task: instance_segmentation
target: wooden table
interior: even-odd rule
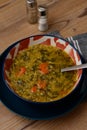
[[[38,24],[36,24],[32,25],[27,22],[26,8],[26,4],[25,0],[0,0],[0,53],[2,53],[8,46],[17,41],[23,38],[27,37],[31,35],[46,33],[57,30],[60,32],[63,37],[72,36],[83,33],[87,32],[87,0],[77,0],[79,1],[73,0],[37,0],[39,6],[41,4],[46,4],[48,7],[48,17],[49,29],[45,32],[40,32],[38,29]],[[37,129],[44,130],[87,130],[87,104],[86,100],[83,102],[71,112],[66,115],[62,117],[51,120],[38,121],[24,118],[12,112],[7,108],[0,101],[0,130],[39,130]]]

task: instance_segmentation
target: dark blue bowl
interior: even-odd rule
[[[28,38],[21,40],[15,43],[10,46],[1,54],[0,59],[0,98],[3,103],[11,110],[15,112],[20,115],[33,119],[41,120],[54,118],[55,117],[61,116],[70,111],[77,106],[86,94],[87,90],[87,84],[85,78],[86,80],[86,73],[85,69],[82,71],[79,82],[76,85],[75,89],[69,94],[65,97],[61,99],[56,101],[48,102],[43,103],[39,102],[28,101],[24,99],[19,96],[14,92],[10,89],[9,85],[7,84],[5,80],[6,80],[5,77],[4,73],[5,73],[4,67],[6,60],[6,59],[10,51],[15,49],[12,48],[17,48],[20,43],[21,47],[20,45],[19,50],[22,50],[32,44],[31,41],[32,39],[36,45],[36,39],[39,43],[39,41],[42,43],[50,45],[48,44],[51,44],[47,41],[51,40],[53,43],[53,39],[56,42],[57,46],[60,44],[59,42],[62,42],[62,47],[64,48],[65,43],[73,48],[79,56],[81,61],[81,63],[82,63],[86,62],[84,60],[74,47],[73,47],[63,39],[49,35],[39,35],[37,36],[32,36]],[[46,39],[43,41],[44,37]],[[57,42],[58,41],[58,44]]]

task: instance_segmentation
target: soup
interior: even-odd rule
[[[25,99],[37,102],[48,102],[60,99],[64,97],[70,93],[74,87],[75,84],[77,80],[77,71],[74,71],[61,73],[61,68],[74,65],[74,63],[70,56],[65,52],[58,48],[41,44],[39,44],[31,46],[27,49],[23,50],[19,52],[15,59],[14,59],[9,72],[10,85],[11,89],[21,97]]]

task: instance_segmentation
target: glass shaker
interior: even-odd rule
[[[43,6],[39,6],[38,9],[38,14],[39,12],[38,16],[39,15],[38,25],[38,29],[41,31],[46,31],[48,28],[48,22],[47,11],[47,7]]]
[[[25,1],[27,2],[27,18],[29,23],[33,24],[37,22],[37,1],[35,0],[29,0]]]

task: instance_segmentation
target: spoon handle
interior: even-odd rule
[[[79,65],[69,67],[63,68],[62,67],[61,72],[63,72],[75,70],[87,68],[87,63]]]

